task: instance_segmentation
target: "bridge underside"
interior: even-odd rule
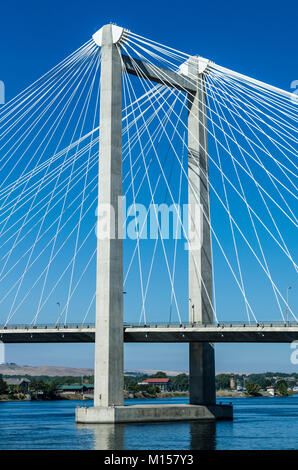
[[[274,325],[270,326],[237,326],[218,326],[214,325],[202,326],[183,326],[176,326],[124,327],[124,341],[128,343],[178,343],[204,342],[219,343],[287,343],[298,340],[298,326],[278,326]],[[25,328],[20,327],[0,329],[0,341],[4,343],[91,343],[95,342],[95,327],[78,327],[63,327],[51,328],[47,327]]]

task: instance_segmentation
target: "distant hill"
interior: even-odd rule
[[[147,375],[153,375],[159,371],[161,371],[165,373],[170,377],[177,376],[177,375],[185,373],[188,374],[188,372],[186,371],[174,371],[161,369],[153,370],[148,369],[146,370],[125,370],[124,374],[133,376],[146,374]]]
[[[76,377],[94,375],[94,370],[90,368],[75,368],[69,367],[47,366],[27,366],[19,365],[12,363],[7,364],[0,364],[0,374],[8,376],[9,375],[13,376],[16,375],[25,376],[23,375],[36,376],[60,376],[72,376]],[[124,375],[141,375],[143,374],[150,375],[154,374],[159,370],[127,370]],[[175,376],[181,373],[184,373],[184,371],[171,371],[165,370],[164,372],[169,376]]]
[[[72,376],[74,377],[91,376],[95,373],[92,368],[80,368],[52,366],[34,366],[18,365],[14,363],[7,363],[5,364],[0,364],[0,375],[11,376],[44,376],[55,377]],[[125,370],[124,373],[127,376],[152,375],[159,371],[165,372],[169,377],[184,373],[188,374],[188,371],[177,371],[165,370],[161,368],[156,370],[146,369],[134,370],[136,369]],[[229,371],[227,372],[216,372],[216,375],[225,374],[232,375],[261,375],[263,374],[279,376],[290,376],[295,373],[266,372],[253,374],[250,372],[245,373],[241,372],[233,372]]]
[[[72,376],[76,377],[93,375],[94,371],[90,368],[75,368],[69,367],[47,366],[26,366],[14,364],[0,364],[0,374],[7,375],[18,375],[25,376],[23,375],[36,376]]]

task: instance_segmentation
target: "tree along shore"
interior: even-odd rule
[[[58,394],[53,397],[41,397],[37,398],[22,394],[16,394],[0,395],[0,402],[19,401],[45,401],[68,400],[89,400],[93,399],[92,394],[86,396],[78,393],[70,393],[68,394]],[[124,391],[124,399],[152,399],[156,398],[161,399],[181,397],[189,397],[189,391],[181,392],[160,392],[154,393],[142,392],[138,392],[134,394]],[[221,398],[251,397],[272,397],[272,395],[265,391],[260,391],[253,395],[251,395],[246,392],[226,389],[228,390],[220,390],[216,392],[216,397]],[[276,396],[291,396],[292,392],[286,395],[281,395],[277,394]]]
[[[6,378],[0,376],[0,401],[41,400],[59,400],[63,399],[74,400],[93,399],[92,392],[94,380],[93,376],[80,377],[80,384],[77,377],[51,377],[47,376],[37,377],[15,377],[20,381],[26,382],[27,390],[22,390],[20,385],[12,385],[11,376]],[[217,397],[273,396],[290,396],[298,383],[298,374],[272,373],[268,372],[261,374],[217,374],[216,379],[216,393]],[[160,371],[150,376],[144,374],[128,375],[124,376],[124,397],[128,399],[134,399],[184,397],[188,396],[189,378],[185,373],[170,377],[165,373]],[[167,382],[167,389],[157,386],[159,380],[164,387]]]

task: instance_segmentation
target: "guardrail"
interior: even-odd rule
[[[35,325],[29,324],[14,324],[0,325],[0,329],[10,329],[8,330],[15,329],[38,329],[58,329],[56,330],[62,329],[66,329],[71,328],[69,329],[78,328],[94,328],[96,324],[92,323],[85,324],[75,323],[69,323],[65,325],[51,324],[39,324]]]
[[[264,321],[255,323],[241,322],[230,322],[226,321],[224,322],[213,323],[195,322],[174,323],[164,322],[159,322],[141,323],[134,323],[124,324],[124,326],[129,327],[147,328],[154,327],[200,327],[216,327],[220,328],[229,327],[275,327],[279,326],[292,327],[298,327],[298,322],[281,322]]]
[[[246,328],[255,327],[275,327],[279,326],[290,327],[298,327],[298,322],[276,322],[264,321],[256,323],[240,322],[241,321],[233,322],[224,321],[226,322],[213,323],[195,322],[190,323],[188,322],[179,323],[175,322],[161,322],[139,323],[132,323],[124,322],[123,326],[126,328],[151,328],[166,327],[170,328],[197,327],[215,327],[219,328],[232,327],[248,327]],[[44,329],[56,329],[58,330],[87,328],[95,328],[95,323],[68,323],[66,324],[38,324],[34,325],[30,324],[14,324],[0,325],[0,329],[7,329],[11,330],[24,329],[28,330],[37,329],[35,330]]]

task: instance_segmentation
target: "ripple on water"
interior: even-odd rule
[[[0,402],[0,449],[140,449],[228,449],[297,449],[298,419],[298,395],[290,397],[254,398],[220,398],[222,404],[232,402],[234,406],[234,422],[201,423],[194,422],[117,425],[76,425],[74,421],[75,407],[83,403],[77,401],[27,402]],[[126,404],[142,403],[146,404],[163,403],[187,403],[187,398],[177,398],[161,400],[128,400]],[[83,404],[91,407],[92,401]]]

